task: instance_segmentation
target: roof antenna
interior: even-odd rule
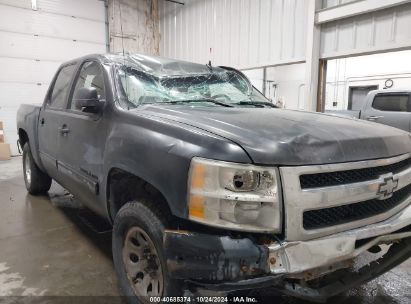
[[[122,45],[123,63],[125,71],[125,87],[126,97],[127,101],[128,101],[128,88],[127,72],[127,68],[125,62],[125,56],[124,41],[124,37],[122,23],[121,4],[121,0],[118,0],[120,22],[121,40]],[[130,109],[129,104],[129,102],[128,102],[127,103],[127,107],[128,111]]]
[[[206,63],[206,65],[211,73],[213,70],[212,64],[210,59],[207,65]],[[211,58],[212,49],[211,47],[210,50],[210,56]]]
[[[121,0],[118,0],[119,9],[120,25],[121,36],[122,48],[123,60],[125,55],[124,44],[124,39],[122,23],[121,5]]]

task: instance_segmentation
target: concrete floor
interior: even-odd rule
[[[40,295],[55,296],[115,296],[119,294],[116,278],[113,269],[111,254],[111,232],[107,226],[98,225],[104,227],[103,231],[97,231],[88,223],[90,219],[89,213],[85,210],[62,188],[54,183],[48,196],[38,197],[27,194],[24,185],[21,166],[21,158],[17,157],[8,162],[0,162],[0,296]]]
[[[0,303],[6,302],[13,303],[15,296],[92,296],[99,297],[99,303],[104,299],[110,302],[123,302],[118,298],[119,292],[111,258],[111,229],[86,210],[61,187],[53,183],[49,196],[37,197],[26,194],[23,180],[20,157],[15,157],[10,161],[0,162]],[[365,285],[350,291],[344,296],[334,299],[329,303],[411,303],[411,260],[408,261],[377,279]],[[275,303],[303,303],[288,297],[282,297],[280,302],[277,297]],[[42,301],[48,297],[30,297]],[[263,302],[272,303],[267,297]],[[85,299],[97,299],[81,297]]]

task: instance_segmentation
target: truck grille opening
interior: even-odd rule
[[[394,174],[402,171],[411,167],[411,157],[402,161],[392,164],[384,166],[366,168],[342,171],[312,174],[300,175],[300,184],[302,189],[342,185],[352,183],[362,182],[370,180],[377,179],[380,175],[390,173]]]
[[[395,192],[392,197],[384,200],[373,199],[366,201],[334,207],[322,209],[306,211],[303,215],[303,227],[307,230],[323,228],[348,223],[354,221],[363,219],[377,215],[386,212],[399,205],[411,194],[411,183],[409,185]]]

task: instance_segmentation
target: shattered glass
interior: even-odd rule
[[[117,84],[121,99],[121,106],[128,109],[147,104],[184,104],[208,106],[241,107],[245,106],[254,107],[275,107],[260,92],[253,87],[249,81],[242,73],[232,69],[216,67],[181,61],[176,61],[160,58],[137,55],[130,55],[117,62]]]

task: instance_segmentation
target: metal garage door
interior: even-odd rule
[[[17,153],[16,143],[17,139],[16,120],[16,112],[21,103],[41,103],[51,79],[59,65],[64,61],[90,53],[104,53],[106,48],[105,10],[103,1],[94,0],[0,0],[0,121],[4,121],[6,142],[11,144],[13,154]]]

